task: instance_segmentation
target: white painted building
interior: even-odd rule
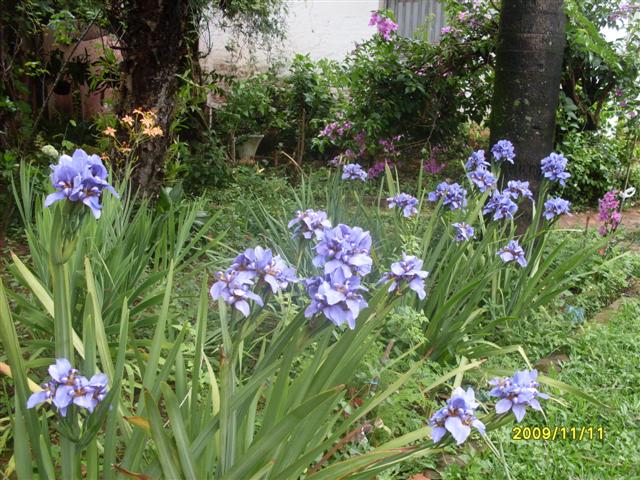
[[[376,33],[376,29],[368,25],[372,11],[384,8],[392,9],[398,20],[400,34],[411,36],[420,25],[427,24],[430,41],[438,41],[440,29],[443,25],[442,6],[435,0],[287,0],[286,38],[270,50],[251,48],[246,39],[236,37],[220,28],[214,19],[209,29],[202,37],[201,50],[208,53],[202,63],[205,70],[213,70],[226,72],[233,71],[242,72],[248,69],[265,69],[275,60],[289,61],[296,54],[309,54],[312,60],[325,59],[341,60],[353,49],[356,43],[367,40]]]

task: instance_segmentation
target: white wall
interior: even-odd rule
[[[296,53],[309,54],[313,60],[324,58],[340,60],[353,49],[356,42],[362,42],[376,33],[375,27],[368,26],[372,10],[378,10],[384,2],[377,0],[288,0],[287,29],[287,38],[275,47],[275,51],[271,53],[261,50],[257,51],[255,57],[257,69],[265,69],[275,57],[279,57],[289,61]],[[221,30],[213,22],[210,26],[210,33],[203,35],[201,50],[206,51],[206,45],[211,45],[211,50],[203,62],[203,66],[206,70],[229,71],[237,70],[242,71],[246,69],[250,56],[245,41],[232,38],[229,33]],[[231,53],[224,47],[235,40],[241,44],[238,52]]]

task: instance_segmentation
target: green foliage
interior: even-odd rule
[[[435,395],[450,382],[485,382],[474,376],[483,358],[517,351],[484,341],[505,319],[525,318],[540,305],[557,297],[572,276],[568,271],[584,261],[593,245],[561,258],[556,247],[545,251],[550,225],[537,222],[523,239],[531,266],[526,269],[504,267],[494,250],[513,234],[514,225],[484,224],[478,211],[487,195],[472,195],[464,218],[478,225],[478,242],[456,245],[447,227],[459,212],[446,212],[439,203],[427,221],[406,220],[360,202],[358,191],[331,175],[319,190],[305,177],[291,195],[295,204],[318,207],[313,197],[323,198],[334,224],[341,221],[369,228],[375,240],[373,277],[378,277],[406,246],[416,250],[430,272],[427,301],[421,302],[403,292],[388,294],[388,285],[370,285],[370,296],[354,330],[341,331],[321,318],[306,320],[302,306],[308,301],[299,288],[267,298],[266,305],[242,320],[222,302],[210,313],[205,268],[226,263],[212,246],[223,247],[209,232],[217,220],[200,218],[201,203],[180,204],[178,188],[165,193],[154,212],[144,203],[136,210],[126,195],[123,204],[105,197],[102,218],[71,231],[71,240],[59,234],[71,225],[60,203],[48,210],[32,199],[29,179],[25,172],[21,184],[20,204],[33,263],[31,269],[14,255],[12,271],[24,288],[9,295],[16,308],[10,311],[0,283],[0,336],[18,388],[14,448],[19,478],[31,476],[25,459],[35,456],[37,473],[46,479],[59,467],[66,478],[76,478],[81,468],[114,479],[112,468],[162,478],[368,478],[385,470],[402,471],[401,462],[410,457],[430,465],[436,453],[452,447],[449,439],[434,448],[423,420],[441,403]],[[51,363],[52,356],[81,360],[83,371],[104,371],[112,381],[110,395],[93,414],[81,418],[74,409],[51,434],[43,409],[22,411],[30,388],[28,378],[43,378],[42,368]],[[314,274],[312,245],[291,241],[286,226],[292,206],[277,203],[287,187],[270,192],[271,198],[240,210],[253,229],[307,276]],[[243,169],[244,190],[268,189],[251,169]],[[379,195],[398,191],[397,180],[389,173]],[[498,428],[505,420],[486,414],[488,429]],[[368,442],[352,443],[358,432],[371,433]],[[416,195],[425,197],[419,180]]]
[[[640,333],[640,305],[631,298],[623,304],[618,312],[605,325],[591,324],[576,332],[571,331],[572,326],[561,328],[554,325],[557,320],[532,321],[522,330],[529,338],[548,339],[552,342],[548,353],[552,351],[554,342],[562,342],[569,359],[561,364],[561,371],[553,375],[561,380],[597,394],[609,405],[606,413],[595,411],[586,403],[576,399],[565,405],[550,401],[545,409],[546,419],[525,420],[521,426],[566,426],[604,428],[605,440],[561,440],[552,442],[536,441],[523,442],[511,440],[511,429],[505,429],[494,437],[501,445],[511,473],[511,477],[525,480],[557,475],[559,471],[566,472],[566,476],[591,480],[605,478],[626,479],[636,476],[639,459],[635,443],[639,433],[633,414],[640,406],[637,393],[640,382],[636,349],[637,338]],[[448,479],[461,478],[475,480],[487,478],[506,479],[499,462],[485,453],[470,460],[470,466],[448,468],[442,477]],[[550,332],[548,328],[551,321],[554,329]]]
[[[224,108],[216,111],[216,128],[233,136],[238,137],[244,134],[259,134],[271,128],[283,129],[284,121],[282,114],[275,106],[274,99],[277,93],[278,86],[276,81],[275,72],[270,72],[258,74],[246,79],[231,79],[226,95]]]
[[[582,130],[596,131],[604,125],[604,121],[613,116],[622,117],[637,107],[637,78],[639,70],[638,55],[640,44],[638,33],[638,19],[632,10],[625,10],[624,3],[608,0],[590,0],[577,2],[572,0],[565,3],[565,9],[570,20],[567,24],[567,40],[562,81],[562,91],[565,96],[564,106],[559,124],[559,132]],[[617,103],[625,107],[616,111],[610,111],[612,106]],[[609,40],[605,36],[605,29],[612,35],[619,38]]]
[[[614,189],[621,190],[624,186],[627,166],[629,162],[628,140],[626,136],[610,135],[604,132],[592,132],[586,131],[572,133],[564,138],[563,143],[559,148],[569,160],[568,169],[571,174],[569,181],[570,188],[563,190],[563,196],[577,205],[597,205],[597,201],[608,191]],[[636,163],[631,168],[630,185],[640,185],[640,171]]]

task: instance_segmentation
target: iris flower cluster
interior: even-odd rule
[[[416,207],[418,204],[418,200],[414,197],[406,193],[400,193],[392,197],[387,197],[388,208],[392,208],[396,207],[401,209],[404,217],[408,218],[419,213]]]
[[[507,182],[507,188],[502,192],[511,196],[514,200],[518,200],[520,197],[525,198],[533,199],[533,195],[529,187],[529,181],[512,180]]]
[[[443,206],[448,206],[452,211],[466,207],[467,203],[466,194],[468,192],[457,183],[449,184],[446,182],[441,182],[436,188],[436,190],[428,194],[428,201],[432,202],[436,202],[443,198]]]
[[[545,209],[543,214],[546,220],[550,220],[560,215],[569,214],[570,202],[559,197],[555,197],[545,201],[544,206]]]
[[[109,383],[107,376],[102,373],[97,373],[89,379],[81,375],[79,371],[73,368],[68,359],[57,359],[55,363],[49,366],[48,371],[51,378],[49,382],[42,384],[42,390],[31,395],[27,402],[27,408],[33,408],[45,402],[52,402],[62,417],[66,416],[68,408],[73,404],[85,409],[92,413],[97,406],[107,396]]]
[[[246,317],[250,314],[249,299],[260,306],[264,306],[262,298],[251,290],[254,285],[267,284],[273,293],[286,289],[290,284],[298,281],[294,269],[287,266],[280,256],[274,256],[270,249],[265,249],[258,247],[248,249],[236,257],[231,267],[224,272],[220,271],[216,273],[217,280],[210,289],[210,294],[214,300],[222,298],[225,303],[230,304]]]
[[[474,238],[474,228],[471,226],[463,222],[458,223],[453,223],[452,226],[456,229],[456,233],[455,240],[457,242],[467,241]]]
[[[516,212],[517,212],[518,208],[517,204],[513,202],[510,192],[500,192],[495,190],[489,200],[483,209],[483,214],[493,214],[493,220],[508,219],[513,219]]]
[[[551,181],[557,181],[560,185],[565,186],[567,180],[571,175],[566,170],[568,160],[561,154],[551,153],[549,156],[544,158],[541,162],[541,167],[544,177]]]
[[[484,150],[477,150],[472,153],[465,164],[465,170],[469,171],[481,169],[486,169],[490,165],[485,159],[485,154]]]
[[[506,161],[512,164],[514,163],[515,155],[514,147],[512,143],[508,140],[500,140],[492,147],[491,151],[496,161]]]
[[[485,433],[485,426],[476,416],[475,411],[479,405],[476,401],[474,392],[472,388],[468,388],[465,392],[462,388],[456,387],[446,405],[434,413],[428,422],[431,427],[431,436],[434,443],[439,443],[448,431],[456,441],[458,445],[462,444],[469,436],[471,432],[471,427],[474,427],[483,434]]]
[[[434,443],[439,443],[444,437],[448,431],[459,446],[470,436],[472,427],[474,426],[481,434],[485,434],[485,426],[476,416],[475,412],[479,405],[475,398],[475,394],[472,388],[468,388],[465,392],[462,388],[456,387],[446,405],[435,412],[430,418],[428,423],[431,427],[431,437]],[[527,406],[539,411],[543,410],[538,399],[548,399],[549,395],[540,392],[537,380],[538,372],[534,370],[529,371],[525,370],[516,372],[513,377],[496,378],[488,382],[493,388],[488,395],[501,399],[495,405],[495,412],[499,415],[512,411],[518,423],[524,418]]]
[[[316,255],[312,261],[315,266],[323,269],[323,274],[306,280],[303,283],[311,299],[311,303],[305,311],[305,316],[309,318],[321,313],[337,326],[347,323],[348,327],[354,330],[356,319],[360,312],[367,304],[360,292],[366,290],[361,284],[361,277],[371,272],[372,262],[370,251],[372,242],[370,234],[359,227],[350,227],[344,224],[340,224],[334,228],[326,228],[321,234],[315,247]]]
[[[522,267],[526,267],[528,263],[523,249],[517,240],[511,240],[508,244],[497,252],[497,255],[499,255],[503,262],[507,263],[515,261]]]
[[[370,234],[359,227],[350,227],[341,223],[334,228],[325,229],[315,247],[316,255],[313,260],[314,267],[323,267],[325,274],[329,274],[338,269],[342,270],[345,277],[349,277],[353,275],[367,275],[371,270],[372,262],[370,251],[372,240]]]
[[[311,209],[308,209],[303,211],[298,210],[295,217],[288,224],[289,229],[294,228],[292,237],[295,239],[300,236],[308,240],[313,237],[318,238],[325,229],[331,227],[331,224],[327,217],[326,211],[315,211]]]
[[[89,207],[92,213],[96,219],[100,218],[102,206],[100,200],[104,189],[110,192],[119,199],[116,191],[107,181],[108,173],[99,156],[95,155],[89,155],[84,151],[78,148],[71,157],[67,155],[60,156],[58,164],[50,166],[52,172],[50,176],[51,182],[56,191],[45,198],[44,206],[48,207],[56,202],[66,199],[71,202],[80,202]]]
[[[494,387],[489,393],[491,396],[501,398],[495,405],[495,410],[497,414],[502,414],[511,410],[515,416],[518,423],[524,418],[527,406],[539,411],[543,410],[537,398],[546,399],[550,397],[546,394],[539,392],[539,383],[536,381],[538,374],[537,370],[525,371],[517,371],[513,377],[495,378],[488,383]]]
[[[420,300],[423,300],[426,296],[424,280],[430,274],[426,271],[422,270],[423,261],[415,256],[410,256],[403,252],[403,259],[391,265],[391,271],[384,273],[378,284],[390,281],[392,282],[387,292],[392,292],[400,289],[404,284],[408,285],[410,289],[416,292]]]
[[[321,312],[338,327],[346,322],[350,329],[355,329],[355,322],[361,310],[366,307],[367,303],[359,292],[368,290],[360,284],[360,277],[356,275],[345,276],[343,269],[336,269],[331,273],[309,279],[303,282],[311,299],[311,303],[305,310],[305,317],[310,318]]]
[[[488,190],[494,189],[496,187],[497,181],[493,174],[488,170],[483,168],[479,168],[475,170],[468,173],[467,176],[482,193]]]
[[[343,169],[342,180],[360,180],[364,182],[367,180],[367,172],[363,170],[363,168],[358,164],[348,164],[344,165]]]

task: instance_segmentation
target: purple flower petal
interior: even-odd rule
[[[497,402],[495,406],[495,410],[497,414],[502,414],[508,411],[512,408],[512,401],[506,398],[504,398]]]
[[[445,424],[445,428],[449,431],[456,441],[458,445],[462,444],[468,437],[471,431],[471,427],[463,424],[460,418],[456,416],[451,416],[446,419]]]

